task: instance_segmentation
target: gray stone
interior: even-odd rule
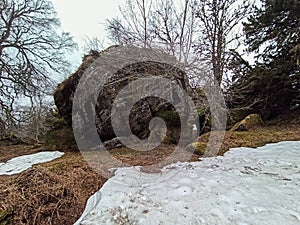
[[[107,143],[107,147],[118,146],[118,142],[111,123],[112,113],[111,113],[113,104],[119,104],[114,102],[120,91],[131,82],[143,78],[159,76],[168,79],[172,85],[176,84],[191,96],[192,99],[197,99],[188,83],[188,80],[185,72],[177,67],[165,63],[150,61],[134,63],[124,67],[115,73],[107,75],[107,81],[97,97],[97,102],[95,110],[96,114],[95,122],[97,131],[100,138],[103,142],[111,140],[112,141]],[[161,111],[170,110],[174,110],[174,107],[181,107],[185,112],[189,113],[189,107],[186,107],[185,102],[181,102],[177,92],[172,89],[167,90],[159,89],[159,83],[158,86],[146,86],[146,88],[161,91],[162,95],[167,93],[169,97],[176,105],[172,105],[161,98],[151,97],[146,97],[137,102],[131,109],[129,117],[129,123],[132,133],[142,140],[146,138],[150,135],[149,124],[154,115]],[[87,68],[97,59],[103,54],[103,52],[95,53],[84,57],[82,64],[76,72],[69,78],[59,85],[54,95],[55,103],[60,113],[71,127],[72,124],[72,104],[75,91],[80,80]],[[117,127],[121,132],[119,136],[128,136],[127,131],[122,132],[125,125],[122,121],[126,119],[122,113],[122,107],[113,115],[121,120]],[[126,100],[137,94],[139,87],[132,87],[132,96],[122,96]],[[82,109],[86,114],[91,112],[88,105]],[[97,71],[91,71],[92,76],[96,76]],[[125,104],[124,109],[127,108]],[[104,51],[109,51],[109,49]]]

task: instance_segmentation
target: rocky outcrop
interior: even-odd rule
[[[263,121],[260,115],[258,114],[251,114],[246,117],[246,118],[239,122],[235,124],[231,130],[232,131],[246,131],[250,130],[250,129],[258,126],[262,126],[263,125]]]
[[[72,123],[72,99],[77,86],[84,72],[94,61],[96,59],[99,57],[100,53],[96,52],[92,52],[94,53],[84,56],[83,61],[83,62],[80,66],[76,72],[63,82],[59,84],[54,94],[54,100],[57,107],[58,107],[59,113],[71,127]]]
[[[111,110],[117,96],[122,89],[130,83],[140,78],[143,78],[159,76],[168,79],[173,85],[173,83],[179,86],[189,94],[192,98],[197,99],[194,95],[188,83],[186,73],[177,67],[165,63],[150,61],[145,61],[131,64],[121,69],[114,74],[109,75],[108,81],[101,90],[97,98],[96,110],[96,119],[95,117],[97,131],[102,141],[108,141],[114,139],[116,136],[111,123]],[[140,100],[132,107],[129,117],[129,122],[132,133],[138,137],[143,139],[149,136],[149,123],[159,112],[166,111],[170,111],[174,110],[174,106],[178,106],[180,105],[185,108],[184,102],[181,102],[177,93],[169,92],[169,96],[176,105],[172,105],[161,98],[153,97],[147,97]],[[94,52],[94,53],[85,57],[82,64],[76,72],[69,78],[59,85],[54,95],[55,103],[58,108],[59,112],[71,127],[72,123],[72,104],[75,91],[78,84],[85,71],[103,52]],[[118,140],[113,140],[109,145],[113,142],[118,144]],[[163,93],[168,91],[170,90],[159,90]],[[119,112],[121,117],[123,112]],[[149,86],[145,88],[154,88]],[[125,133],[120,135],[129,135]],[[155,88],[159,89],[159,87],[153,87]],[[114,48],[118,48],[116,45]],[[137,93],[132,93],[133,95]]]

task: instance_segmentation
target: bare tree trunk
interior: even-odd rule
[[[230,48],[236,48],[240,46],[232,46],[234,41],[236,41],[240,38],[241,34],[237,34],[236,32],[236,28],[247,15],[251,1],[244,0],[241,2],[238,0],[205,0],[201,1],[197,16],[201,20],[202,33],[204,34],[197,45],[198,50],[197,52],[200,57],[201,58],[209,62],[211,65],[214,77],[217,83],[221,85],[224,74],[225,67],[227,66],[228,57]],[[233,34],[233,37],[229,36]]]
[[[126,44],[131,43],[146,47],[156,47],[164,49],[170,54],[177,56],[178,60],[186,64],[189,63],[196,32],[196,9],[195,5],[196,3],[189,0],[185,0],[182,7],[178,2],[170,0],[127,0],[126,5],[122,11],[123,21],[115,19],[108,20],[108,28],[111,34],[110,37],[113,40],[125,40]]]

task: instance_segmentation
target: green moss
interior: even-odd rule
[[[227,116],[228,118],[227,123],[229,126],[233,126],[236,123],[242,120],[247,116],[252,113],[251,112],[249,109],[230,109],[228,112],[228,116]]]
[[[235,132],[234,134],[237,139],[242,139],[247,138],[252,135],[248,133],[250,132]]]
[[[77,150],[77,145],[74,136],[72,128],[68,126],[67,122],[61,117],[56,113],[54,113],[54,115],[47,120],[48,131],[45,134],[43,138],[46,147],[55,150]]]
[[[13,210],[7,210],[3,211],[5,210],[0,210],[0,225],[4,225],[8,224],[9,220],[12,218],[13,214]]]
[[[159,117],[163,119],[166,123],[167,126],[170,127],[180,127],[180,118],[177,112],[172,110],[168,110],[170,111],[161,111],[157,113],[153,116],[158,117]]]
[[[196,143],[192,143],[192,147],[194,148],[194,153],[198,155],[204,155],[205,151],[206,151],[207,143],[201,142],[194,142]]]

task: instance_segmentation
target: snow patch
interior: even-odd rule
[[[161,174],[147,174],[140,172],[139,167],[123,168],[117,169],[115,176],[108,180],[100,190],[89,199],[85,211],[75,225],[106,224],[145,224],[149,225],[186,224],[201,224],[205,225],[220,224],[248,225],[257,224],[263,225],[276,224],[287,224],[292,225],[300,224],[300,142],[281,142],[254,149],[248,148],[234,148],[222,157],[204,158],[201,162],[189,163],[179,163],[163,168]]]
[[[41,152],[29,155],[27,155],[16,157],[10,160],[5,163],[0,163],[0,175],[11,175],[20,173],[28,169],[34,165],[36,164],[48,162],[60,157],[65,154],[64,153],[56,151],[54,152],[50,151],[48,152],[44,151],[46,152]]]

